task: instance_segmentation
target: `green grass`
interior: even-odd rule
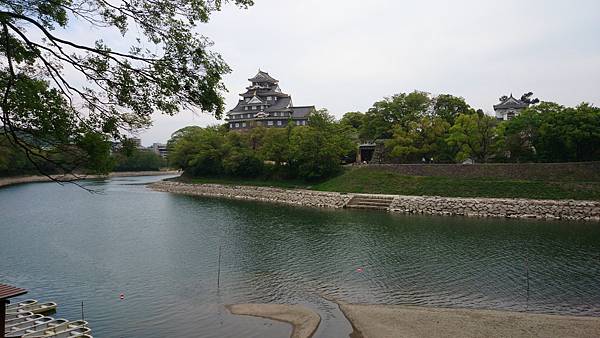
[[[254,179],[232,178],[206,177],[202,178],[178,178],[177,180],[189,183],[200,184],[211,184],[234,185],[260,186],[264,186],[282,188],[290,189],[295,188],[301,188],[305,189],[310,188],[310,184],[299,180],[276,180]]]
[[[453,197],[483,197],[506,198],[557,199],[600,200],[600,182],[593,182],[513,180],[481,178],[457,178],[439,177],[405,176],[390,170],[367,168],[355,168],[347,170],[341,175],[314,186],[314,190],[362,193],[436,196]]]
[[[177,178],[181,181],[198,184],[209,184],[264,186],[292,189],[296,188],[353,193],[390,194],[405,195],[456,197],[524,198],[535,199],[565,199],[588,200],[600,200],[600,182],[549,181],[535,180],[515,180],[480,178],[461,178],[410,176],[405,176],[391,170],[363,167],[347,169],[338,176],[322,182],[312,184],[299,180],[277,180],[255,179],[221,178],[216,177],[204,178]]]

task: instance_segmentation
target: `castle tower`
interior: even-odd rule
[[[272,77],[266,72],[260,70],[256,76],[247,80],[252,84],[247,88],[245,93],[240,94],[240,99],[236,107],[229,111],[226,115],[230,130],[248,130],[257,126],[272,127],[277,127],[282,128],[291,123],[299,126],[306,125],[308,120],[308,115],[315,110],[315,106],[293,106],[292,100],[291,96],[282,92],[279,86],[279,81]]]

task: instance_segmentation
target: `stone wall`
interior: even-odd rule
[[[600,221],[600,201],[551,200],[503,199],[479,198],[458,198],[385,195],[395,197],[388,210],[392,212],[410,214],[445,215],[483,217],[512,218],[532,218],[554,220],[562,219],[567,220]],[[242,186],[228,186],[212,184],[190,184],[168,181],[163,181],[151,184],[152,189],[159,191],[189,195],[247,200],[286,204],[298,206],[328,208],[343,208],[355,194],[342,194],[335,192],[324,192],[304,190],[290,190],[266,187]]]
[[[579,163],[522,163],[474,164],[470,165],[450,164],[374,164],[367,166],[370,168],[386,170],[390,170],[408,176],[431,176],[465,178],[492,178],[511,179],[534,180],[549,180],[592,181],[600,181],[600,162],[583,162]]]
[[[343,208],[350,199],[350,195],[333,192],[324,192],[304,190],[290,190],[266,187],[244,186],[229,186],[213,184],[190,184],[168,181],[163,181],[151,184],[152,189],[159,191],[199,196],[227,198],[242,200],[249,200],[294,205],[298,206],[328,208]]]
[[[561,219],[568,220],[600,221],[600,202],[593,201],[555,200],[502,199],[480,198],[456,198],[409,196],[397,196],[390,207],[390,211],[411,214],[448,215],[483,217],[516,218],[531,218],[555,220]]]

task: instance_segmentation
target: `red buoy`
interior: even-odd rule
[[[356,272],[361,273],[363,272],[363,268],[360,268],[360,267],[356,269]]]

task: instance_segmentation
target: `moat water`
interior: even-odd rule
[[[190,197],[151,191],[144,185],[162,177],[137,177],[85,182],[86,186],[97,191],[95,195],[75,186],[39,183],[0,188],[0,282],[27,288],[30,294],[20,297],[58,302],[57,318],[80,319],[83,300],[85,316],[97,337],[287,337],[292,330],[289,325],[258,318],[230,315],[223,305],[237,303],[289,303],[306,305],[319,313],[323,320],[316,337],[348,337],[352,330],[330,298],[352,303],[391,304],[509,310],[540,313],[600,316],[600,223],[555,222],[393,215],[378,212],[310,209],[248,202]],[[220,286],[217,290],[217,278],[219,246],[222,252]]]

